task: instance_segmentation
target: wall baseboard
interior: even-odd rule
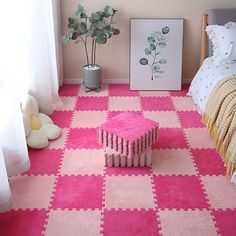
[[[112,78],[114,79],[104,79],[102,80],[102,84],[129,84],[129,79],[121,78],[117,78],[119,79]],[[75,78],[73,79],[64,79],[63,83],[66,84],[81,84],[83,83],[83,79]]]
[[[103,79],[102,82],[104,84],[129,84],[129,79],[127,78],[114,78],[112,79]],[[81,84],[83,83],[83,79],[79,78],[67,78],[69,79],[64,79],[63,83],[66,84]],[[183,78],[182,80],[182,84],[190,84],[192,80],[193,79],[187,78]]]

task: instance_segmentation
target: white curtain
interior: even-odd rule
[[[5,211],[10,209],[11,205],[11,192],[9,186],[8,180],[8,176],[10,176],[22,173],[26,171],[30,168],[30,163],[28,155],[23,124],[22,119],[19,103],[17,103],[11,86],[9,82],[5,82],[1,81],[0,88],[0,106],[1,110],[0,127],[0,212]]]
[[[48,114],[52,112],[54,108],[62,104],[57,93],[62,76],[61,65],[61,46],[59,36],[60,21],[59,19],[60,15],[57,13],[59,1],[53,0],[26,0],[20,1],[16,0],[14,1],[5,1],[0,10],[0,26],[1,30],[0,45],[0,59],[1,63],[0,72],[0,212],[9,210],[11,206],[11,193],[8,180],[9,176],[20,174],[28,170],[30,166],[20,108],[20,101],[22,101],[28,92],[36,98],[39,104],[40,111]]]
[[[29,29],[30,33],[29,38],[29,53],[30,75],[29,73],[30,94],[34,96],[38,102],[40,111],[44,113],[49,114],[53,111],[53,109],[61,105],[61,102],[58,96],[59,80],[60,71],[59,68],[59,62],[60,54],[56,52],[56,44],[59,49],[58,42],[58,35],[59,23],[55,8],[53,12],[53,6],[58,8],[58,0],[55,5],[55,0],[30,0],[29,5],[29,16],[30,22]],[[54,30],[54,25],[56,26]]]
[[[52,0],[53,16],[54,29],[55,41],[57,65],[57,70],[59,85],[61,86],[63,83],[63,66],[62,47],[62,43],[61,37],[62,39],[61,26],[61,13],[60,0]]]

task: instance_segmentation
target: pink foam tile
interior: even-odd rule
[[[166,97],[170,96],[170,92],[168,91],[139,91],[139,95],[143,97]]]
[[[137,96],[125,97],[119,96],[121,97],[109,97],[109,110],[114,111],[139,111],[141,109],[140,104],[139,97]]]
[[[41,174],[42,175],[46,174],[49,175],[55,174],[58,172],[60,161],[61,161],[63,152],[62,149],[55,150],[45,149],[35,150],[37,149],[29,149],[29,155],[31,164],[30,169],[26,174],[31,175],[37,175]]]
[[[184,128],[200,128],[204,127],[203,123],[202,123],[200,114],[198,112],[194,111],[178,111],[178,113],[177,113],[181,123]]]
[[[179,91],[170,91],[170,95],[173,96],[186,96],[188,92],[189,88],[189,84],[183,84],[181,90]]]
[[[101,84],[101,86],[99,92],[95,91],[92,91],[86,92],[84,86],[81,86],[79,92],[79,96],[92,97],[99,97],[108,96],[108,85],[106,84]]]
[[[107,167],[106,170],[106,174],[109,175],[137,175],[135,176],[140,175],[150,175],[151,173],[151,168],[145,167],[127,167],[129,168],[125,167]]]
[[[234,185],[230,182],[230,178],[227,176],[202,176],[201,178],[209,200],[212,207],[215,208],[236,208],[236,193]]]
[[[159,123],[161,129],[162,128],[180,128],[180,124],[177,116],[175,111],[144,111],[144,117],[155,121]]]
[[[83,111],[88,110],[97,110],[95,111],[103,110],[107,110],[108,108],[108,97],[102,96],[104,97],[90,97],[80,96],[82,97],[78,97],[76,107],[77,112],[79,110]]]
[[[21,210],[17,211],[12,211],[5,213],[0,214],[0,234],[3,236],[19,236],[23,235],[32,236],[41,236],[43,231],[44,224],[47,216],[47,214],[45,210],[34,210],[30,211],[26,210]]]
[[[122,111],[109,111],[108,114],[108,120],[112,119],[113,118],[122,113],[124,112]],[[140,115],[144,115],[142,113],[142,111],[129,111],[129,113]]]
[[[77,96],[78,94],[78,90],[79,92],[80,85],[76,84],[65,84],[59,88],[59,95],[62,96]]]
[[[179,211],[173,210],[164,210],[159,213],[160,217],[162,233],[164,235],[176,235],[187,236],[191,235],[192,236],[216,236],[218,235],[216,229],[214,225],[214,222],[209,212],[205,210],[183,211],[184,210]]]
[[[158,207],[163,208],[175,208],[179,209],[200,208],[207,208],[208,204],[206,198],[205,198],[203,189],[202,189],[200,181],[197,176],[154,176],[154,181],[156,193]]]
[[[153,146],[153,148],[186,148],[187,146],[184,135],[182,130],[178,128],[160,128],[158,132],[158,140]]]
[[[73,112],[71,111],[54,111],[50,116],[53,121],[55,125],[59,126],[61,128],[69,128],[71,120],[72,120],[72,116]]]
[[[155,207],[151,181],[151,176],[106,176],[105,199],[105,207],[108,208],[153,208]]]
[[[55,176],[50,175],[52,176],[21,176],[11,177],[10,181],[10,185],[12,193],[13,201],[13,207],[14,209],[27,208],[45,208],[49,207],[49,204],[53,189],[53,188],[55,181]]]
[[[184,131],[185,134],[189,144],[191,148],[215,148],[215,145],[213,140],[208,133],[206,129],[207,128],[185,128]]]
[[[129,85],[130,84],[110,84],[109,87],[109,95],[112,96],[139,96],[138,91],[131,91]]]
[[[62,128],[61,130],[61,134],[58,138],[54,140],[50,140],[49,143],[49,147],[48,145],[47,149],[63,149],[65,145],[66,139],[68,133],[68,129],[66,128]]]
[[[107,115],[107,111],[75,111],[71,127],[74,128],[95,128],[97,127],[106,121]]]
[[[76,101],[77,98],[75,97],[61,96],[60,98],[63,104],[62,106],[57,108],[56,110],[61,111],[73,111],[75,109]]]
[[[158,227],[158,223],[156,217],[155,211],[150,210],[146,211],[132,211],[128,210],[124,211],[118,210],[108,210],[110,211],[105,210],[104,215],[104,228],[103,235],[106,236],[119,236],[123,235],[132,236],[138,236],[136,235],[145,236],[145,235],[152,236],[158,236],[159,234]]]
[[[66,148],[75,148],[73,149],[80,148],[101,148],[101,146],[98,142],[97,135],[97,129],[95,128],[83,128],[77,129],[79,128],[75,128],[69,130],[68,138],[66,146]]]
[[[192,98],[188,97],[172,97],[173,102],[176,109],[176,110],[181,111],[196,111],[196,107],[194,103],[193,102]]]
[[[101,213],[99,210],[85,210],[87,211],[82,210],[78,211],[74,210],[70,211],[66,210],[51,210],[45,232],[45,235],[49,236],[64,235],[72,236],[75,235],[84,235],[89,236],[100,235]]]
[[[220,210],[213,210],[213,214],[216,221],[216,223],[220,233],[220,235],[225,236],[235,236],[236,228],[236,209],[232,209],[234,210],[228,210],[224,211]]]
[[[169,111],[174,110],[174,107],[170,97],[141,97],[141,105],[143,110],[146,111]]]
[[[73,208],[80,209],[93,208],[91,209],[98,208],[102,208],[102,194],[103,176],[60,176],[57,183],[55,193],[53,198],[52,207],[55,208]]]
[[[192,152],[193,157],[196,164],[196,166],[198,170],[201,175],[225,175],[226,173],[226,169],[224,165],[223,161],[215,149],[193,149]]]
[[[94,174],[101,175],[103,174],[104,164],[105,166],[104,150],[102,149],[97,149],[93,150],[89,149],[78,149],[76,150],[65,150],[64,158],[62,163],[61,170],[62,171],[60,171],[62,175],[83,175],[87,174],[90,175]]]
[[[154,174],[159,175],[192,175],[196,174],[196,172],[190,153],[188,149],[164,149],[156,150],[154,149],[152,153],[152,167]]]

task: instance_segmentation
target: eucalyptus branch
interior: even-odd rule
[[[156,58],[158,54],[157,53],[157,48],[158,42],[156,42],[155,49],[155,55],[151,66],[152,72],[152,78],[151,78],[153,81],[153,68],[155,61],[156,63]]]
[[[76,13],[74,18],[70,17],[68,19],[68,31],[66,35],[62,37],[64,43],[68,43],[71,40],[75,40],[76,43],[82,41],[85,50],[87,65],[92,65],[93,67],[96,63],[96,48],[97,44],[106,44],[109,38],[110,38],[114,35],[118,35],[120,33],[119,29],[116,29],[112,27],[106,27],[114,23],[113,18],[117,11],[110,6],[106,6],[101,10],[95,12],[88,16],[85,9],[82,5],[78,4]],[[91,45],[89,40],[92,40]]]

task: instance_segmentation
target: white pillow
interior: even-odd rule
[[[224,25],[210,25],[206,27],[206,30],[210,40],[212,41],[213,47],[213,59],[218,63],[225,63],[227,64],[232,63],[236,63],[236,23],[232,22],[228,22],[228,23],[223,26]]]

